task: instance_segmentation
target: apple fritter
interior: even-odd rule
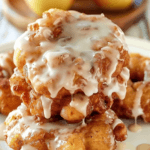
[[[141,54],[136,54],[132,53],[131,55],[130,53],[130,60],[129,67],[131,75],[127,85],[127,92],[125,98],[126,99],[121,100],[118,98],[117,97],[115,101],[114,99],[114,103],[112,107],[112,108],[116,113],[119,117],[131,118],[135,118],[135,119],[140,116],[144,119],[145,122],[150,122],[150,58],[139,55]]]
[[[42,117],[49,118],[53,115],[59,114],[68,121],[73,122],[79,122],[84,118],[94,112],[102,113],[110,108],[113,102],[113,100],[117,95],[121,99],[125,98],[126,88],[126,84],[129,77],[129,72],[127,68],[129,60],[128,48],[124,39],[124,35],[120,28],[103,15],[88,15],[73,11],[66,11],[55,9],[51,9],[44,13],[42,18],[29,25],[27,31],[16,41],[15,45],[14,62],[16,66],[16,71],[10,80],[11,82],[12,91],[17,95],[21,97],[26,106],[30,109],[32,114]],[[85,103],[83,110],[81,110],[79,106]]]
[[[117,117],[113,111],[111,110],[106,111],[104,114],[96,114],[84,120],[86,121],[75,124],[68,124],[65,120],[49,119],[40,118],[35,116],[31,116],[31,115],[26,106],[23,103],[18,109],[9,114],[5,122],[6,128],[4,132],[6,142],[11,148],[15,150],[19,150],[25,148],[29,148],[27,149],[33,148],[39,150],[57,150],[55,149],[62,150],[101,150],[116,150],[116,141],[122,141],[126,139],[127,135],[127,131],[125,125]]]

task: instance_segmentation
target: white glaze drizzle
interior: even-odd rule
[[[147,82],[144,82],[137,88],[135,97],[134,102],[134,103],[132,111],[132,115],[134,116],[136,122],[137,117],[141,115],[143,115],[143,109],[141,107],[141,99],[143,92],[143,88],[145,87],[146,83]]]
[[[16,125],[10,130],[7,130],[7,127],[6,130],[5,129],[4,134],[7,134],[7,143],[10,143],[11,141],[11,139],[14,133],[16,134],[18,133],[19,135],[21,131],[22,131],[21,135],[24,141],[28,136],[29,136],[34,134],[40,132],[41,128],[42,129],[48,132],[52,130],[58,130],[58,137],[56,138],[54,142],[58,144],[57,141],[62,139],[67,138],[67,132],[68,134],[70,133],[78,127],[82,127],[82,123],[73,124],[69,124],[65,121],[64,120],[57,122],[43,123],[45,124],[41,125],[40,124],[35,122],[35,120],[34,116],[29,116],[27,110],[26,106],[24,104],[20,104],[22,105],[18,107],[17,110],[14,111],[10,113],[6,120],[8,123],[10,118],[10,121],[12,116],[16,116],[21,115],[22,117],[22,118],[18,120]],[[25,126],[25,131],[23,131],[21,130],[22,126]],[[66,137],[62,137],[64,134],[65,136]],[[61,135],[60,137],[59,134]],[[15,119],[14,121],[16,121]]]
[[[84,121],[80,123],[76,124],[68,124],[67,122],[63,121],[56,122],[52,122],[41,124],[35,121],[35,120],[34,116],[29,116],[29,113],[25,105],[23,104],[17,108],[17,109],[9,114],[6,120],[6,124],[9,123],[9,126],[8,124],[5,131],[5,135],[7,135],[7,143],[9,144],[14,135],[19,134],[17,135],[21,135],[23,140],[30,137],[30,136],[38,134],[41,130],[41,129],[46,131],[49,132],[55,130],[57,130],[56,134],[54,139],[52,140],[45,141],[49,149],[55,150],[66,142],[66,138],[68,138],[69,134],[73,132],[75,129],[79,129],[85,126],[86,125]],[[114,116],[114,113],[110,110],[105,112],[106,114],[107,121],[106,124],[111,124],[113,120]],[[22,150],[27,150],[32,145],[24,145],[22,148]],[[18,117],[19,115],[19,119],[14,119],[14,117]],[[87,121],[89,122],[93,121],[91,120],[93,119],[89,120]],[[113,144],[114,140],[113,139],[111,144]],[[57,133],[58,131],[58,135]],[[113,137],[112,135],[111,137]],[[32,149],[34,150],[34,148]],[[16,126],[13,126],[14,125]]]
[[[131,132],[136,132],[136,133],[141,131],[142,129],[142,127],[138,124],[136,122],[134,123],[129,125],[128,128]],[[135,121],[136,121],[136,120],[135,119]]]
[[[134,101],[134,105],[132,110],[132,114],[135,118],[135,123],[137,118],[137,117],[141,115],[144,115],[143,110],[141,107],[141,98],[143,94],[143,89],[145,86],[150,80],[150,61],[146,60],[145,62],[144,75],[144,80],[142,84],[137,88],[136,95]]]
[[[28,77],[31,82],[33,86],[35,91],[39,91],[37,89],[41,84],[45,84],[48,88],[52,98],[55,98],[60,89],[63,87],[69,90],[72,95],[76,89],[80,89],[88,96],[98,92],[98,79],[105,81],[109,90],[115,83],[115,87],[119,92],[120,87],[123,94],[124,85],[120,86],[118,81],[111,77],[116,69],[120,55],[118,51],[114,48],[112,43],[108,43],[108,46],[104,47],[99,51],[93,51],[91,47],[95,41],[100,41],[103,43],[104,38],[108,37],[112,39],[119,44],[120,47],[124,46],[124,50],[127,50],[122,31],[117,27],[119,35],[117,35],[113,30],[114,24],[110,20],[106,19],[103,15],[95,16],[100,19],[98,21],[80,20],[80,14],[71,11],[72,15],[70,18],[71,23],[66,23],[63,19],[65,18],[65,13],[61,13],[61,17],[54,21],[54,25],[58,24],[63,20],[63,31],[59,37],[57,41],[50,42],[48,38],[52,36],[51,28],[45,27],[40,27],[38,32],[36,36],[40,35],[40,37],[44,36],[38,46],[34,45],[29,39],[30,35],[31,36],[36,33],[34,31],[27,31],[16,41],[15,45],[15,49],[19,49],[24,52],[31,51],[36,51],[40,46],[43,56],[38,58],[34,63],[30,63],[31,58],[30,57],[26,60],[27,64],[26,66],[27,72]],[[93,75],[90,71],[95,60],[94,56],[98,53],[104,58],[108,57],[111,61],[111,65],[106,76],[103,76],[101,72],[97,67],[95,72]],[[79,87],[73,84],[73,80],[76,73],[84,78],[83,80],[83,84]],[[72,61],[73,57],[82,58],[82,64],[79,70],[78,63]],[[46,23],[47,19],[44,18],[36,21],[39,25]],[[63,57],[61,64],[58,65],[56,59],[61,56]],[[51,79],[55,81],[55,85],[47,84]],[[37,71],[37,68],[39,68],[43,65],[47,66],[43,68]],[[51,13],[54,10],[50,10]],[[107,93],[107,90],[104,92]],[[111,97],[111,94],[108,95]]]
[[[112,125],[113,130],[116,129],[114,128],[120,124],[124,124],[123,123],[120,119],[116,118],[118,119],[115,119],[114,123]]]
[[[106,124],[111,124],[115,116],[114,117],[114,113],[111,109],[110,113],[109,111],[105,111],[106,117],[107,119],[105,121]],[[112,111],[112,112],[111,113],[111,111]]]
[[[66,142],[64,139],[68,136],[67,133],[66,135],[62,135],[56,136],[56,138],[55,139],[50,141],[49,143],[51,147],[52,150],[55,150],[60,147],[60,146],[65,144]]]
[[[44,96],[41,96],[42,106],[43,104],[44,114],[45,118],[49,119],[51,116],[51,110],[52,100],[51,99]]]
[[[125,67],[122,69],[121,75],[120,73],[121,76],[124,80],[125,81],[121,84],[118,82],[116,78],[112,78],[111,80],[111,84],[107,87],[104,89],[104,94],[109,96],[109,98],[112,94],[112,93],[116,92],[120,98],[120,99],[124,99],[126,94],[127,80],[128,82],[129,76],[129,69]]]
[[[89,103],[89,98],[88,97],[81,94],[76,94],[75,96],[74,94],[72,101],[70,102],[70,106],[74,108],[84,115],[85,117],[86,115],[87,107]]]
[[[128,81],[129,80],[129,69],[127,67],[125,67],[122,70],[121,74],[120,74],[122,78],[124,79],[124,81]],[[128,84],[125,82],[125,84]],[[126,85],[126,86],[128,86]]]
[[[145,68],[144,75],[144,81],[150,81],[150,61],[146,60],[148,61],[145,61],[145,66],[146,64]]]

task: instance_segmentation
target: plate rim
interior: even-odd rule
[[[150,41],[149,41],[145,39],[141,39],[136,37],[126,36],[125,35],[125,40],[127,44],[127,45],[137,47],[143,49],[150,50]]]
[[[8,51],[12,49],[13,51],[15,41],[10,41],[12,42],[8,42],[6,43],[0,44],[0,52],[3,52]]]

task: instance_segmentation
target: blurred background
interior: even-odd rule
[[[71,10],[75,10],[89,14],[97,14],[104,13],[106,17],[110,19],[119,26],[120,26],[125,33],[125,35],[134,37],[144,39],[150,40],[150,0],[0,0],[0,44],[5,43],[16,40],[26,29],[27,28],[27,24],[32,22],[41,17],[43,11],[46,11],[47,9],[54,8],[58,8],[66,10],[70,9]]]

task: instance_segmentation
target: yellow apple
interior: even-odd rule
[[[102,9],[111,10],[121,10],[129,8],[133,3],[134,0],[94,0],[96,4],[102,8]]]
[[[72,5],[74,1],[75,0],[25,0],[28,5],[34,12],[40,16],[41,16],[44,11],[46,11],[51,8],[56,8],[65,10],[69,9]]]

